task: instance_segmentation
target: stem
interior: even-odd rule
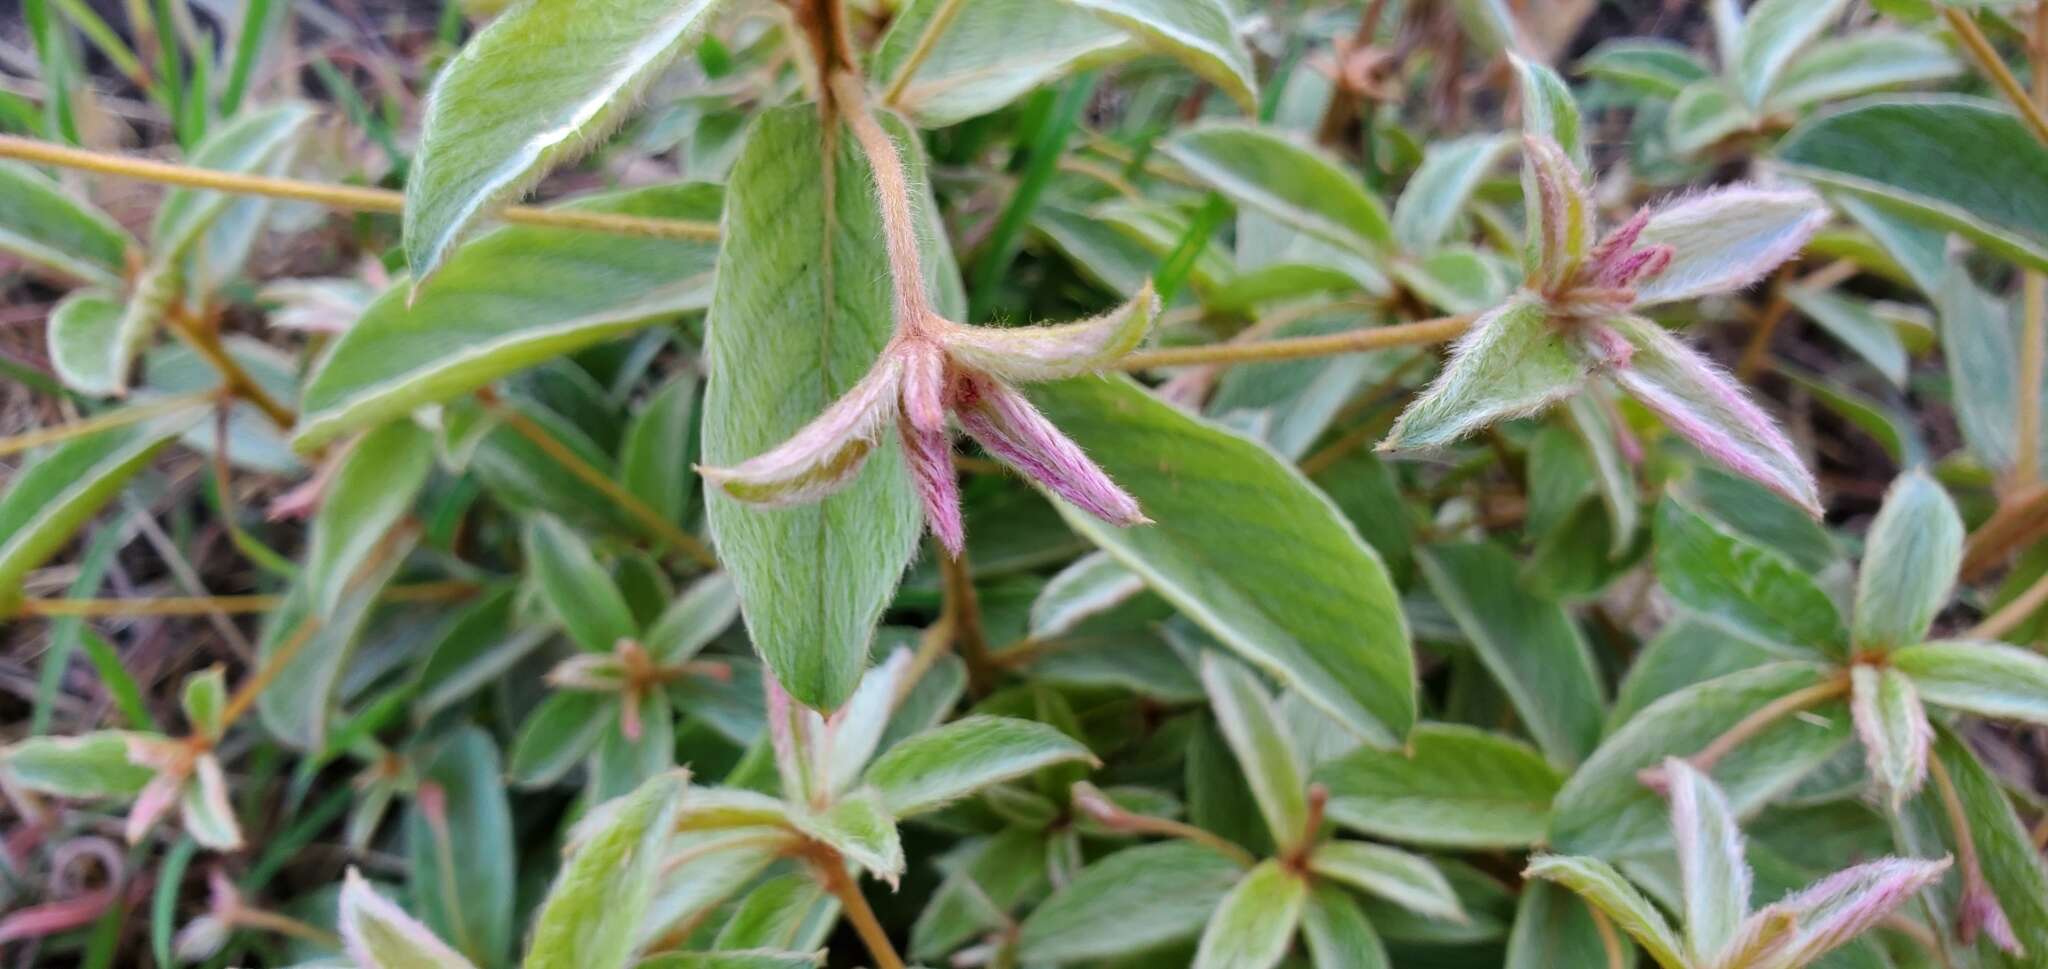
[[[2048,530],[2048,487],[2036,485],[2004,497],[1995,513],[1968,536],[1959,575],[1964,581],[1974,580],[2003,560],[2010,553]]]
[[[52,144],[18,136],[0,135],[0,157],[178,186],[305,201],[341,210],[395,214],[402,212],[405,198],[401,192],[365,187],[328,184],[287,178],[219,171]],[[569,209],[511,206],[495,211],[496,218],[509,223],[668,239],[716,240],[720,235],[716,223],[653,218]]]
[[[1687,760],[1702,773],[1709,772],[1722,757],[1785,717],[1813,707],[1847,692],[1849,682],[1846,676],[1838,676],[1821,683],[1789,693],[1755,710]]]
[[[281,607],[287,598],[277,594],[201,596],[119,599],[83,598],[46,599],[26,599],[21,603],[17,614],[24,617],[86,617],[91,618],[204,615],[215,612],[227,614],[249,614],[273,611]],[[463,598],[475,594],[479,588],[476,583],[463,580],[447,580],[390,587],[379,600],[388,603],[428,602]]]
[[[1367,327],[1326,335],[1270,340],[1247,344],[1216,344],[1188,347],[1173,347],[1131,353],[1111,365],[1114,369],[1133,371],[1168,366],[1203,364],[1232,364],[1325,356],[1448,342],[1464,333],[1476,317],[1466,314],[1388,326]]]
[[[1978,68],[2018,111],[2025,125],[2038,140],[2048,145],[2048,118],[2010,70],[1971,16],[1962,10],[1946,6],[1941,8],[1942,15]]]
[[[2035,483],[2039,477],[2039,440],[2041,432],[2041,389],[2044,378],[2044,362],[2048,362],[2048,281],[2040,272],[2028,271],[2023,274],[2023,295],[2024,315],[2019,366],[2020,388],[2016,417],[2017,443],[2009,488],[2022,489]]]
[[[270,394],[225,349],[216,329],[191,319],[181,311],[174,311],[168,315],[169,327],[222,376],[225,388],[234,396],[247,401],[264,413],[267,418],[281,430],[290,431],[296,423],[296,414]]]
[[[1965,632],[1964,639],[1998,640],[2019,626],[2036,611],[2048,602],[2048,573],[2044,573],[2018,596]]]
[[[1627,965],[1626,951],[1611,921],[1596,907],[1588,905],[1587,910],[1592,916],[1596,928],[1599,934],[1609,969],[1624,969]]]
[[[210,390],[180,395],[152,402],[114,410],[76,421],[30,431],[0,439],[0,457],[102,431],[124,426],[193,407],[214,400],[218,392]]]
[[[876,969],[905,969],[905,965],[858,887],[846,873],[844,861],[836,851],[824,845],[814,843],[810,859],[817,874],[824,885],[839,901],[846,917],[852,924],[876,963]]]
[[[223,709],[216,735],[224,735],[229,727],[254,704],[260,694],[281,673],[283,669],[321,630],[323,623],[316,614],[308,614],[275,653],[254,674],[239,685]]]
[[[575,477],[601,492],[636,520],[651,530],[666,545],[690,558],[706,569],[718,567],[718,559],[700,540],[682,530],[574,452],[525,415],[503,404],[486,389],[477,395],[490,413],[516,433],[525,438]]]
[[[332,948],[339,948],[343,945],[340,937],[310,924],[283,914],[255,908],[240,908],[235,911],[232,921],[236,927],[266,930]]]
[[[890,81],[882,97],[883,103],[892,107],[898,106],[905,90],[918,70],[934,50],[937,43],[965,5],[963,0],[941,0],[939,7],[931,16],[912,50]]]
[[[925,289],[925,281],[904,168],[895,143],[870,112],[861,78],[841,71],[830,78],[831,91],[857,141],[869,159],[878,196],[899,329],[920,330],[933,315]]]
[[[948,639],[966,664],[970,687],[978,694],[985,692],[994,684],[996,669],[983,626],[977,593],[964,549],[957,559],[941,549],[938,556],[942,582],[943,605],[940,621],[949,633]]]
[[[1974,843],[1968,818],[1950,774],[1938,755],[1931,753],[1927,758],[1929,775],[1933,779],[1949,825],[1956,852],[1959,867],[1966,885],[1983,880],[1981,864]]]

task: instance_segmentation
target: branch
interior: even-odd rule
[[[1307,358],[1449,342],[1466,332],[1475,316],[1467,314],[1388,326],[1367,327],[1326,335],[1283,339],[1244,344],[1216,344],[1200,346],[1163,348],[1129,354],[1112,365],[1116,369],[1132,371],[1161,367],[1200,364],[1229,364]]]

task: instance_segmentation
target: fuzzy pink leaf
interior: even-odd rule
[[[1124,356],[1142,343],[1158,313],[1158,300],[1148,281],[1130,301],[1101,316],[1068,324],[1022,327],[992,327],[949,325],[942,331],[946,349],[958,362],[1006,381],[1031,382],[1064,378],[1092,372]]]
[[[1739,289],[1754,282],[1798,253],[1828,218],[1828,211],[1816,194],[1802,188],[1767,188],[1751,184],[1739,184],[1680,199],[1653,211],[1636,242],[1643,247],[1669,246],[1673,254],[1669,265],[1635,283],[1638,307]]]
[[[1634,345],[1629,365],[1611,371],[1621,388],[1662,418],[1676,432],[1714,460],[1780,494],[1818,517],[1822,511],[1815,482],[1789,441],[1769,415],[1751,401],[1736,379],[1656,324],[1639,317],[1619,317],[1607,323]]]
[[[1948,858],[1936,860],[1887,858],[1841,871],[1757,913],[1751,918],[1768,921],[1790,917],[1793,930],[1777,935],[1773,943],[1758,947],[1757,955],[1748,962],[1747,969],[1796,969],[1807,965],[1875,925],[1919,890],[1939,879],[1951,864]]]
[[[877,445],[883,428],[896,418],[903,378],[903,361],[898,354],[885,352],[859,382],[783,444],[730,468],[701,466],[698,471],[706,480],[740,501],[773,507],[784,507],[819,500],[850,483]]]
[[[131,845],[140,844],[170,808],[178,802],[182,787],[183,778],[161,773],[151,779],[134,801],[124,823],[124,836]]]
[[[1980,933],[1988,938],[2001,950],[2014,955],[2023,955],[2025,951],[1994,891],[1978,871],[1966,876],[1957,914],[1957,935],[1967,945],[1973,944]]]
[[[900,427],[904,454],[930,530],[950,554],[957,558],[964,548],[964,532],[957,478],[951,459],[952,453],[950,438],[943,425],[929,430],[912,426],[911,422],[905,420]]]
[[[1113,525],[1128,526],[1149,523],[1135,499],[1112,481],[1083,451],[1021,395],[997,379],[975,378],[971,392],[956,403],[956,414],[964,429],[991,453],[1072,504]]]
[[[1524,252],[1524,269],[1529,287],[1542,292],[1554,292],[1573,280],[1593,244],[1595,208],[1582,173],[1560,146],[1545,136],[1529,135],[1524,137],[1524,161],[1522,179],[1528,238]]]

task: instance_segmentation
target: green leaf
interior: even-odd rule
[[[1779,143],[1777,162],[1802,179],[1870,201],[1880,208],[1960,232],[2002,256],[2034,269],[2048,269],[2048,151],[2005,106],[1981,99],[1942,95],[1878,97],[1801,123]],[[1913,164],[1895,164],[1897,158],[1912,158]]]
[[[1425,917],[1460,922],[1467,918],[1456,893],[1437,867],[1421,856],[1382,845],[1353,841],[1333,840],[1317,846],[1309,859],[1309,868],[1316,873],[1372,895],[1388,900]]]
[[[1308,880],[1276,860],[1267,860],[1251,870],[1220,902],[1201,938],[1192,969],[1270,969],[1284,958],[1302,917],[1308,894]]]
[[[1244,869],[1215,851],[1184,841],[1166,841],[1125,849],[1088,865],[1035,909],[1020,925],[1017,954],[1021,963],[1059,965],[1138,952],[1167,943],[1195,938],[1239,879]]]
[[[2034,652],[2000,643],[1949,641],[1900,648],[1890,656],[1893,668],[1911,677],[1924,702],[1986,716],[2040,724],[2048,723],[2048,659]]]
[[[2014,314],[2008,303],[1978,286],[1959,257],[1948,259],[1932,298],[1940,318],[1942,353],[1948,374],[1957,391],[1952,395],[1959,428],[1973,456],[1993,469],[2011,470],[2017,458],[2017,409],[2020,393],[2017,369],[2019,334]]]
[[[1439,447],[1453,442],[1471,432],[1500,421],[1535,414],[1584,387],[1590,366],[1574,352],[1551,322],[1548,307],[1542,300],[1519,295],[1479,318],[1453,348],[1452,357],[1425,393],[1405,410],[1379,449]]]
[[[1790,286],[1785,291],[1791,304],[1864,359],[1896,387],[1904,387],[1908,363],[1906,347],[1892,323],[1879,317],[1868,301],[1803,286]]]
[[[1394,207],[1391,229],[1403,252],[1420,257],[1444,243],[1455,226],[1457,218],[1476,189],[1513,144],[1503,135],[1482,134],[1431,144]]]
[[[527,969],[620,969],[630,963],[642,917],[647,912],[665,863],[663,849],[672,836],[675,815],[686,794],[682,772],[671,772],[649,780],[638,790],[611,806],[595,826],[582,832],[535,918],[529,951],[522,965]]]
[[[1302,934],[1310,955],[1313,969],[1388,969],[1390,962],[1384,946],[1372,925],[1351,895],[1343,889],[1326,883],[1313,886],[1302,921]]]
[[[1609,956],[1593,911],[1582,901],[1565,889],[1543,881],[1529,881],[1523,886],[1508,942],[1504,969],[1552,969],[1556,967],[1605,965]],[[1624,966],[1633,966],[1633,949],[1626,949]]]
[[[648,628],[642,637],[642,643],[657,662],[670,665],[688,660],[730,626],[739,614],[740,604],[731,579],[719,571],[702,577],[668,607]]]
[[[58,184],[28,165],[10,161],[0,163],[0,251],[92,286],[116,288],[121,285],[128,267],[128,258],[135,245],[131,237],[105,213],[65,191]]]
[[[217,665],[186,677],[180,696],[180,705],[192,733],[201,737],[216,738],[223,727],[222,714],[227,702],[227,693],[224,668]]]
[[[1671,823],[1677,850],[1686,943],[1694,964],[1709,964],[1734,942],[1748,913],[1753,875],[1745,857],[1743,838],[1736,819],[1722,791],[1686,760],[1673,758],[1663,765],[1671,803]]]
[[[838,903],[817,880],[801,871],[765,880],[749,892],[717,934],[713,945],[720,950],[809,948],[832,929],[839,912]]]
[[[1533,858],[1525,875],[1558,883],[1578,894],[1638,942],[1663,969],[1687,969],[1692,964],[1685,959],[1677,937],[1663,917],[1640,892],[1609,865],[1594,858],[1546,855]]]
[[[642,93],[677,55],[691,48],[720,5],[720,0],[612,0],[599,4],[562,0],[529,0],[498,17],[470,40],[436,80],[428,101],[419,148],[407,179],[404,234],[411,274],[422,284],[442,268],[467,229],[491,210],[521,196],[552,167],[574,159],[617,126]]]
[[[1551,804],[1565,778],[1533,749],[1518,741],[1463,725],[1426,723],[1416,726],[1404,751],[1361,749],[1317,768],[1313,777],[1330,791],[1329,816],[1340,825],[1388,840],[1450,848],[1511,848],[1540,843],[1548,826]]]
[[[1792,655],[1819,657],[1845,656],[1848,635],[1837,608],[1813,579],[1772,550],[1753,543],[1709,519],[1682,500],[1668,496],[1657,508],[1655,561],[1659,581],[1672,597],[1703,621],[1752,641],[1788,647]]]
[[[0,749],[0,771],[11,782],[29,790],[60,797],[84,799],[133,799],[154,776],[153,770],[135,763],[129,758],[130,739],[148,736],[120,731],[99,731],[70,737],[41,736],[27,738]]]
[[[310,751],[325,747],[329,723],[342,690],[343,677],[367,621],[384,589],[417,543],[417,531],[399,530],[364,568],[358,570],[338,607],[324,620],[313,611],[310,588],[302,581],[294,585],[280,608],[267,617],[258,651],[260,664],[276,664],[277,674],[257,698],[257,711],[268,730],[286,743]]]
[[[1510,60],[1517,76],[1523,134],[1546,138],[1558,145],[1575,164],[1583,168],[1587,162],[1587,150],[1581,136],[1581,120],[1577,104],[1565,82],[1547,65],[1512,54]]]
[[[1692,83],[1679,93],[1665,118],[1665,134],[1672,152],[1681,157],[1692,155],[1754,125],[1757,119],[1745,108],[1738,95],[1730,89],[1727,82],[1719,77],[1708,77]]]
[[[497,746],[488,733],[473,725],[454,730],[423,766],[422,780],[437,786],[445,825],[437,829],[416,799],[407,815],[404,830],[413,905],[424,922],[480,966],[506,965],[516,942],[517,843]]]
[[[1688,85],[1711,76],[1713,70],[1689,49],[1667,40],[1644,37],[1604,41],[1577,64],[1578,72],[1625,85],[1635,90],[1668,99],[1677,97]]]
[[[1364,189],[1359,179],[1335,160],[1273,129],[1238,123],[1208,123],[1180,132],[1162,144],[1160,150],[1212,187],[1240,203],[1270,215],[1290,227],[1359,252],[1374,253],[1392,246],[1395,237],[1382,203]]]
[[[1847,98],[1901,85],[1942,80],[1961,72],[1963,66],[1933,37],[1911,32],[1864,28],[1855,34],[1819,42],[1787,66],[1766,100],[1764,109],[1768,112],[1802,108],[1819,102]]]
[[[2040,952],[2048,951],[2048,877],[2025,824],[2016,813],[2003,783],[1952,730],[1937,728],[1934,751],[1953,784],[1964,822],[1982,866],[1984,879],[2005,913],[2024,954],[2007,956],[1996,953],[1988,940],[1980,937],[1974,948],[1957,951],[1959,958],[1975,958],[1958,964],[2004,969],[2029,969]],[[1909,807],[1908,823],[1901,825],[1900,850],[1928,859],[1959,854],[1949,815],[1938,792],[1929,787]],[[1942,886],[1921,894],[1931,911],[1954,910],[1959,878],[1951,878]]]
[[[513,745],[507,774],[515,782],[529,787],[552,784],[575,766],[594,748],[606,729],[617,722],[618,710],[608,696],[588,692],[561,690],[550,694],[538,707],[528,714]]]
[[[67,294],[50,313],[45,330],[52,368],[65,387],[89,396],[112,396],[125,388],[130,356],[113,352],[124,315],[124,305],[100,290],[82,289]]]
[[[1094,760],[1087,749],[1050,725],[1005,717],[970,716],[901,740],[869,767],[864,779],[878,790],[888,811],[899,818],[930,811],[988,786],[1025,776],[1053,764]]]
[[[1292,735],[1262,684],[1244,666],[1212,652],[1201,657],[1200,675],[1219,727],[1237,760],[1275,843],[1285,851],[1299,845],[1303,839],[1315,835],[1307,829],[1309,814],[1305,765]]]
[[[1724,51],[1724,57],[1735,66],[1746,102],[1753,108],[1761,109],[1794,56],[1823,32],[1840,14],[1849,0],[1759,0],[1745,12],[1739,55]]]
[[[398,420],[367,433],[348,450],[341,466],[327,486],[324,499],[313,521],[305,565],[305,582],[312,596],[314,613],[325,619],[339,607],[350,581],[385,541],[386,535],[410,509],[433,466],[432,436],[406,420]]]
[[[583,537],[559,520],[545,515],[529,518],[523,531],[523,544],[528,564],[532,568],[543,597],[572,640],[585,651],[610,654],[620,640],[634,638],[640,630],[628,604]]]
[[[911,929],[910,956],[933,963],[941,962],[945,955],[983,933],[1002,928],[1021,901],[1044,894],[1048,883],[1049,847],[1043,831],[1013,826],[985,839],[974,839],[962,845],[958,856]]]
[[[682,524],[690,514],[697,482],[691,464],[696,452],[698,380],[693,372],[680,370],[653,393],[626,424],[620,450],[620,485],[668,521]]]
[[[870,169],[850,134],[838,133],[832,158],[820,155],[825,138],[814,106],[799,105],[766,112],[757,119],[732,173],[721,264],[749,266],[746,272],[720,272],[706,339],[708,379],[703,430],[704,463],[727,468],[780,444],[861,379],[892,332],[892,306]],[[914,548],[923,521],[893,434],[888,436],[849,487],[813,505],[769,510],[746,506],[716,489],[709,489],[708,517],[721,557],[739,587],[753,644],[792,698],[821,710],[837,707],[850,694],[864,669],[873,630]],[[916,198],[927,199],[920,151],[899,121],[883,119],[904,152]],[[927,238],[926,271],[956,274],[940,240]]]
[[[899,6],[871,57],[868,74],[902,90],[892,103],[922,127],[944,127],[997,110],[1030,91],[1084,68],[1119,60],[1137,50],[1137,44],[1120,31],[1106,29],[1101,18],[1075,6],[1031,0],[980,0],[950,4],[943,0],[914,0]],[[950,6],[954,17],[907,82],[899,78],[900,72],[938,11]],[[1117,290],[1131,292],[1135,285]]]
[[[10,611],[20,595],[25,575],[56,553],[164,447],[198,419],[198,413],[189,411],[123,427],[113,428],[78,437],[42,454],[15,473],[0,498],[0,615]]]
[[[1417,560],[1436,597],[1452,615],[1487,668],[1510,697],[1528,729],[1552,763],[1567,767],[1581,761],[1598,743],[1606,704],[1589,645],[1562,606],[1521,588],[1519,564],[1504,550],[1489,543],[1462,543],[1418,548]]]
[[[831,847],[847,859],[894,887],[905,870],[905,858],[895,820],[884,804],[882,795],[873,789],[865,788],[839,800],[823,811],[792,814],[794,825],[806,835]]]
[[[1812,687],[1834,674],[1830,667],[1800,662],[1782,662],[1746,670],[1678,690],[1649,705],[1611,735],[1569,779],[1555,801],[1550,840],[1557,850],[1611,857],[1636,856],[1664,850],[1671,842],[1664,801],[1637,776],[1644,769],[1660,766],[1666,757],[1690,757],[1761,707],[1798,690]],[[1843,748],[1850,736],[1850,719],[1840,700],[1829,700],[1797,715],[1780,718],[1720,759],[1712,772],[1738,813],[1755,809],[1788,789]]]
[[[380,895],[351,866],[339,898],[338,928],[350,960],[360,969],[471,969],[472,964],[435,936],[431,931]]]
[[[676,952],[666,953],[637,963],[636,969],[811,969],[822,964],[824,952],[800,952],[762,949],[749,951]]]
[[[1251,57],[1232,22],[1232,6],[1224,0],[1060,0],[1096,14],[1108,22],[1131,32],[1146,44],[1178,59],[1188,68],[1226,93],[1248,114],[1257,114],[1256,77]]]
[[[389,421],[424,406],[451,400],[516,371],[707,304],[717,250],[706,241],[600,235],[581,230],[514,226],[498,229],[461,248],[438,272],[433,285],[415,290],[402,281],[385,291],[337,341],[307,382],[293,446],[308,451],[348,431]],[[566,208],[652,218],[717,219],[721,204],[716,186],[679,183],[577,200]]]
[[[1852,641],[1858,650],[1886,650],[1923,641],[1936,614],[1947,604],[1955,583],[1963,551],[1964,525],[1948,493],[1923,471],[1913,470],[1897,478],[1868,534],[1853,608]]]
[[[1077,559],[1050,579],[1032,602],[1028,634],[1035,639],[1046,640],[1065,634],[1089,618],[1114,608],[1144,590],[1144,581],[1106,553],[1097,551]]]
[[[1851,708],[1858,734],[1865,749],[1867,765],[1878,790],[1894,810],[1921,786],[1926,774],[1931,727],[1912,678],[1898,670],[1859,663],[1851,668],[1852,685]]]
[[[1153,525],[1119,530],[1062,504],[1061,513],[1074,528],[1144,578],[1153,589],[1219,640],[1333,716],[1361,738],[1390,745],[1406,734],[1415,717],[1414,674],[1408,632],[1384,566],[1324,494],[1261,445],[1187,415],[1155,398],[1125,377],[1070,380],[1033,387],[1032,399],[1156,519]]]

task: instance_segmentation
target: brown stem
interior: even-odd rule
[[[1587,906],[1587,911],[1591,914],[1605,953],[1608,969],[1624,969],[1628,965],[1627,952],[1615,928],[1610,921],[1598,908]]]
[[[216,328],[175,309],[167,316],[171,329],[221,375],[226,390],[234,396],[250,403],[264,413],[267,418],[281,430],[290,431],[296,423],[296,414],[276,399],[227,352]]]
[[[902,96],[915,74],[936,47],[937,43],[966,4],[963,0],[940,0],[937,10],[932,13],[915,45],[888,84],[881,100],[891,107],[900,105]]]
[[[996,669],[983,626],[978,597],[965,551],[956,559],[940,548],[938,554],[942,583],[943,604],[940,622],[948,630],[951,643],[966,664],[970,687],[978,694],[984,693],[994,686]]]
[[[905,171],[895,142],[876,120],[869,107],[863,81],[851,72],[839,72],[830,77],[830,87],[847,123],[870,162],[879,203],[898,328],[913,330],[923,327],[934,316],[926,291],[921,255]]]
[[[72,598],[54,599],[25,599],[20,606],[17,614],[28,617],[111,617],[203,615],[211,613],[246,614],[275,611],[284,604],[286,596],[274,594],[166,597],[125,599]],[[475,594],[479,588],[475,583],[463,580],[446,580],[390,587],[380,599],[388,603],[439,601],[464,598]]]
[[[1365,327],[1333,334],[1262,341],[1248,344],[1216,344],[1188,347],[1169,347],[1129,354],[1110,366],[1125,371],[1200,364],[1230,364],[1307,358],[1440,343],[1455,339],[1468,329],[1475,316],[1466,314],[1388,326]]]
[[[248,678],[240,683],[223,710],[218,733],[222,734],[252,706],[260,695],[282,671],[284,667],[318,634],[323,625],[318,615],[308,613],[275,653]]]
[[[503,404],[493,393],[486,389],[478,392],[477,397],[494,417],[534,445],[573,476],[601,492],[629,515],[653,532],[666,546],[685,555],[704,568],[710,569],[718,566],[717,557],[702,542],[669,521],[603,472],[593,466],[524,414]]]
[[[220,397],[217,390],[209,390],[185,394],[114,410],[76,421],[33,430],[0,439],[0,456],[5,456],[109,429],[136,423],[208,403]]]
[[[1085,781],[1073,784],[1072,793],[1074,808],[1104,826],[1117,831],[1173,837],[1202,845],[1247,868],[1255,866],[1259,860],[1242,847],[1202,828],[1175,820],[1130,812],[1117,805],[1092,784]]]
[[[339,936],[305,922],[280,913],[256,908],[242,907],[235,910],[232,920],[234,926],[269,931],[299,939],[329,948],[339,949],[343,943]]]
[[[905,969],[905,965],[859,888],[847,874],[844,860],[836,851],[825,845],[813,843],[809,854],[813,869],[823,884],[839,901],[846,918],[851,922],[876,964],[876,969]]]
[[[1964,637],[1971,639],[1996,640],[2002,639],[2048,602],[2048,573],[2044,573],[2016,597],[1965,632]]]
[[[1977,67],[2018,111],[2025,125],[2038,140],[2048,145],[2048,117],[2013,74],[1969,13],[1954,7],[1943,7],[1940,12]]]
[[[1688,759],[1691,764],[1703,773],[1711,771],[1721,758],[1787,716],[1809,709],[1848,692],[1849,679],[1845,676],[1835,676],[1825,681],[1787,694],[1753,711]]]
[[[16,136],[0,135],[0,157],[177,186],[304,201],[340,210],[396,214],[402,212],[405,198],[401,192],[364,187],[327,184],[294,179],[214,170],[62,146]],[[641,217],[581,210],[511,206],[495,211],[496,218],[509,223],[657,238],[715,241],[720,236],[717,224],[709,222]]]
[[[2004,560],[2013,552],[2048,532],[2048,487],[2036,485],[2004,497],[1996,511],[1967,538],[1959,574],[1967,582],[1978,578]]]

